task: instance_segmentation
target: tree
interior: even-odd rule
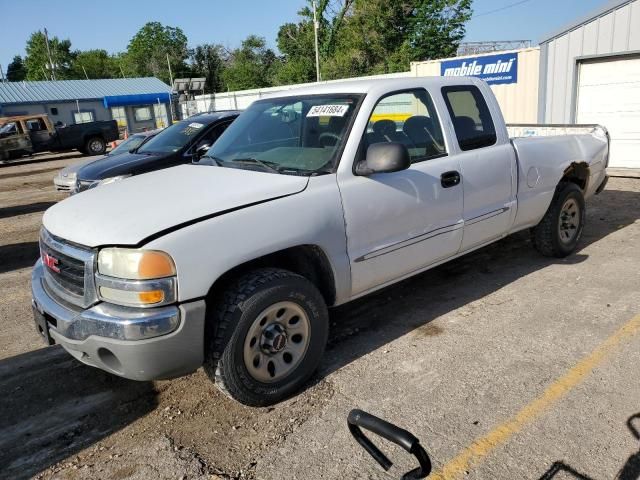
[[[318,4],[320,62],[323,80],[408,70],[410,61],[440,58],[454,54],[465,32],[464,26],[471,16],[471,0],[320,0]],[[282,54],[282,65],[276,73],[275,78],[282,83],[309,81],[315,79],[315,68],[313,30],[313,11],[308,5],[299,11],[299,23],[288,23],[281,26],[278,35],[278,47]]]
[[[423,60],[441,58],[455,55],[460,42],[465,36],[465,23],[472,17],[471,0],[421,0],[416,2],[415,8],[409,23],[409,36],[407,40],[407,46],[409,47],[411,60]]]
[[[7,67],[6,76],[7,80],[12,82],[21,81],[26,78],[26,69],[22,57],[19,55],[14,56],[12,61]]]
[[[277,60],[275,53],[266,47],[266,42],[264,38],[252,35],[243,40],[241,47],[232,51],[230,57],[227,67],[223,73],[223,78],[224,86],[229,90],[238,90],[265,87],[272,85],[273,70]]]
[[[125,63],[128,70],[136,76],[155,76],[168,83],[170,79],[167,58],[168,54],[172,70],[178,72],[186,70],[185,60],[188,58],[187,37],[179,27],[164,26],[159,22],[147,22],[134,36],[128,44]]]
[[[120,76],[119,67],[116,58],[108,54],[106,50],[94,49],[96,50],[78,51],[75,52],[71,67],[71,74],[74,78],[83,79],[87,78],[91,79],[112,78]]]
[[[52,75],[46,44],[45,35],[42,31],[33,32],[27,41],[26,50],[27,54],[24,63],[26,70],[26,80],[44,80],[51,79]],[[58,80],[72,78],[71,70],[71,66],[74,56],[71,51],[71,43],[69,39],[61,40],[56,36],[49,38],[49,48],[55,71],[55,78]]]
[[[192,76],[203,76],[206,78],[205,85],[205,90],[210,93],[219,92],[223,87],[223,73],[227,56],[225,48],[221,45],[217,44],[203,44],[195,47],[191,53],[191,64]]]

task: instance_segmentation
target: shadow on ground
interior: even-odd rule
[[[32,213],[43,212],[56,203],[57,202],[37,202],[30,204],[13,206],[0,208],[0,219],[8,218],[20,215],[23,215]]]
[[[351,303],[334,309],[330,313],[331,329],[328,347],[329,354],[325,356],[315,381],[394,340],[414,330],[426,337],[439,334],[441,330],[435,325],[428,325],[432,320],[494,292],[506,285],[536,271],[553,264],[573,264],[586,261],[588,256],[580,252],[587,246],[633,223],[640,218],[640,192],[616,190],[606,190],[588,202],[586,226],[577,252],[564,259],[554,259],[543,257],[532,247],[528,232],[520,232],[493,244]]]
[[[593,480],[592,478],[580,473],[572,467],[561,461],[556,461],[551,466],[538,480],[554,480],[556,477],[564,479]],[[631,455],[626,461],[614,478],[614,480],[636,480],[640,479],[640,444],[638,444],[639,451]],[[629,429],[636,442],[640,442],[640,432],[636,426],[636,422],[640,425],[640,412],[631,416],[626,422]]]
[[[125,380],[79,363],[58,346],[38,350],[0,361],[0,390],[2,397],[0,404],[0,478],[15,479],[29,478],[58,462],[76,453],[129,424],[157,407],[156,393],[151,382],[137,382]]]
[[[39,245],[37,241],[32,242],[23,242],[14,244],[0,245],[0,274],[31,266],[35,263],[39,256]]]
[[[81,153],[76,151],[70,151],[68,152],[62,152],[56,155],[46,154],[46,156],[36,155],[29,157],[25,157],[21,161],[20,159],[9,161],[4,163],[0,163],[0,168],[6,168],[46,162],[64,160],[73,158],[77,158],[81,161],[83,157]]]

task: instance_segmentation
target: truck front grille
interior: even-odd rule
[[[93,276],[93,267],[95,259],[95,251],[71,244],[57,237],[53,236],[43,229],[41,233],[40,242],[41,256],[45,272],[45,281],[50,290],[64,301],[86,308],[97,300]]]

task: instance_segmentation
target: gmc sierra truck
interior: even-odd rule
[[[41,255],[32,273],[33,309],[38,330],[49,343],[59,343],[79,361],[130,379],[145,380],[176,377],[203,368],[223,392],[248,406],[271,405],[295,393],[312,374],[321,360],[329,329],[328,307],[340,305],[482,247],[515,232],[530,228],[534,246],[543,254],[562,258],[575,250],[585,225],[585,200],[605,188],[609,146],[607,130],[596,126],[587,134],[510,139],[496,99],[485,82],[471,78],[408,78],[329,83],[287,92],[252,103],[198,162],[134,177],[66,199],[45,212],[40,240]]]

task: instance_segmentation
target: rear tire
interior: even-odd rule
[[[204,367],[207,374],[225,394],[245,405],[258,407],[272,405],[292,395],[307,381],[319,365],[328,338],[328,314],[326,305],[318,289],[305,278],[285,270],[269,268],[251,272],[237,279],[207,312],[207,344]]]
[[[581,190],[575,183],[561,183],[557,188],[550,206],[540,223],[532,229],[532,240],[535,248],[545,256],[563,258],[574,252],[581,237],[583,231],[585,219],[585,201]]]
[[[103,155],[106,151],[106,144],[103,138],[95,136],[97,137],[92,137],[87,140],[84,147],[84,151],[89,155]]]

